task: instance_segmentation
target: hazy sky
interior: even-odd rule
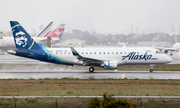
[[[94,31],[98,33],[112,33],[110,34],[122,33],[122,31],[125,33],[130,32],[131,28],[131,24],[133,24],[134,32],[136,32],[137,25],[139,33],[142,33],[142,31],[148,32],[158,30],[164,32],[170,33],[172,26],[175,26],[177,32],[177,28],[180,27],[180,0],[0,0],[0,13],[1,11],[0,29],[8,31],[10,30],[10,26],[9,21],[14,20],[19,21],[22,26],[29,32],[33,32],[31,28],[39,28],[39,25],[43,25],[46,26],[50,21],[54,22],[53,28],[55,28],[61,23],[66,23],[66,27],[65,31],[68,31],[69,26],[71,30],[74,29],[78,29],[83,31],[87,31],[91,32]]]

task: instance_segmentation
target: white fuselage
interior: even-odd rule
[[[137,47],[139,48],[75,48],[76,51],[83,57],[91,58],[94,59],[104,61],[117,61],[119,67],[119,65],[138,64],[160,64],[172,62],[172,59],[168,56],[164,54],[160,53],[160,51],[156,49],[152,48],[143,48]],[[73,55],[71,49],[69,48],[48,48],[48,51],[52,53],[62,59],[72,63],[76,65],[83,65],[83,62],[79,61],[76,56]],[[130,53],[135,52],[132,54]]]

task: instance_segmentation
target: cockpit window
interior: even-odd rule
[[[162,54],[164,53],[160,50],[161,51],[156,51],[156,54]]]
[[[160,51],[156,51],[156,54],[160,54]]]
[[[160,54],[164,54],[165,53],[160,50]]]

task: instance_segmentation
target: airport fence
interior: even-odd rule
[[[39,96],[31,97],[33,96],[28,96],[24,97],[20,96],[14,96],[12,97],[9,96],[5,97],[1,97],[0,100],[0,108],[25,108],[23,107],[30,108],[68,108],[77,108],[75,107],[87,108],[87,103],[88,105],[89,100],[95,97],[99,98],[101,101],[102,97],[102,96],[62,96]],[[172,107],[174,108],[178,108],[180,105],[180,97],[178,96],[139,96],[113,96],[116,98],[126,100],[132,103],[137,105],[137,108],[143,108],[141,107],[148,108],[158,107],[168,108]]]

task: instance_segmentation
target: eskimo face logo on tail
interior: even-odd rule
[[[16,44],[20,46],[25,47],[27,44],[28,39],[27,38],[25,35],[25,33],[21,31],[20,31],[16,33],[15,36]]]
[[[136,52],[132,52],[126,56],[122,56],[122,60],[126,60],[124,59],[128,58],[128,60],[146,60],[144,61],[149,60],[156,60],[159,58],[152,58],[152,56],[150,53],[148,56],[147,52],[143,55],[139,55],[137,54],[136,56]]]

